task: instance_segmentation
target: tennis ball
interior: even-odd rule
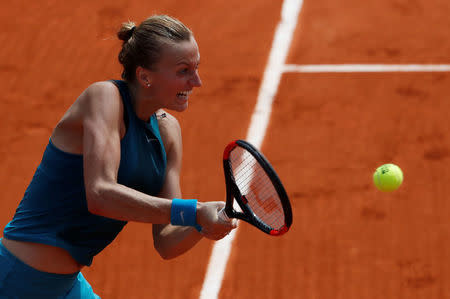
[[[391,164],[384,164],[376,169],[373,175],[373,180],[375,185],[378,189],[382,191],[387,192],[393,191],[399,188],[402,183],[403,179],[403,173],[401,169],[397,165]]]

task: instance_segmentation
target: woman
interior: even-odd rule
[[[188,107],[188,99],[193,89],[201,86],[198,68],[200,57],[198,47],[191,31],[176,19],[166,16],[152,16],[136,27],[130,22],[123,25],[117,35],[124,42],[118,59],[123,66],[122,81],[97,82],[88,87],[68,110],[53,131],[41,162],[11,222],[6,226],[0,246],[0,298],[98,298],[80,272],[83,267],[91,265],[93,257],[106,247],[117,235],[128,221],[153,223],[153,235],[155,248],[165,260],[173,258],[189,250],[203,237],[215,240],[223,238],[236,226],[235,222],[224,222],[218,219],[217,212],[224,206],[224,202],[198,202],[194,200],[182,200],[179,180],[182,156],[182,145],[180,128],[176,119],[161,108],[182,112]]]

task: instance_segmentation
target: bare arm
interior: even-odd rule
[[[182,198],[180,186],[180,174],[182,161],[182,140],[180,127],[176,119],[169,114],[165,113],[166,117],[159,119],[160,131],[166,151],[167,157],[167,161],[166,178],[160,196],[168,198]],[[168,224],[153,224],[153,231],[154,245],[159,253],[164,259],[168,259],[176,257],[187,251],[195,245],[203,236],[194,228],[190,227],[175,226]]]
[[[170,216],[171,200],[151,196],[117,183],[117,177],[120,160],[120,125],[122,120],[123,110],[118,89],[110,83],[103,82],[92,85],[81,96],[83,115],[83,140],[84,174],[86,193],[88,208],[91,213],[119,220],[158,223],[170,223]]]
[[[169,225],[172,198],[181,196],[179,181],[179,175],[181,167],[181,135],[178,122],[170,122],[167,127],[163,127],[162,134],[168,137],[168,164],[165,182],[160,197],[148,195],[118,183],[117,178],[120,161],[120,128],[122,123],[123,111],[119,93],[116,87],[109,83],[94,83],[80,98],[83,111],[83,139],[84,173],[86,196],[89,211],[94,214],[119,220],[145,222],[156,224],[164,224],[155,228],[155,246],[163,257],[168,258],[176,256],[186,251],[196,244],[202,237],[195,230],[189,227],[176,227]],[[211,239],[219,239],[226,235],[235,225],[220,221],[217,216],[217,212],[225,204],[221,202],[210,202],[204,203],[198,202],[197,207],[197,221],[204,229],[204,236]]]

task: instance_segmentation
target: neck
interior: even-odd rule
[[[153,115],[159,108],[154,106],[148,91],[147,89],[144,89],[136,83],[129,83],[129,87],[131,96],[131,103],[136,114],[138,118],[144,121],[148,121],[151,115]]]

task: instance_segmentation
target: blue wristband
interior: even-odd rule
[[[172,201],[171,210],[171,225],[188,226],[193,226],[199,231],[201,231],[201,226],[198,225],[196,221],[197,207],[197,200],[193,199],[188,199],[186,200],[174,198]]]

